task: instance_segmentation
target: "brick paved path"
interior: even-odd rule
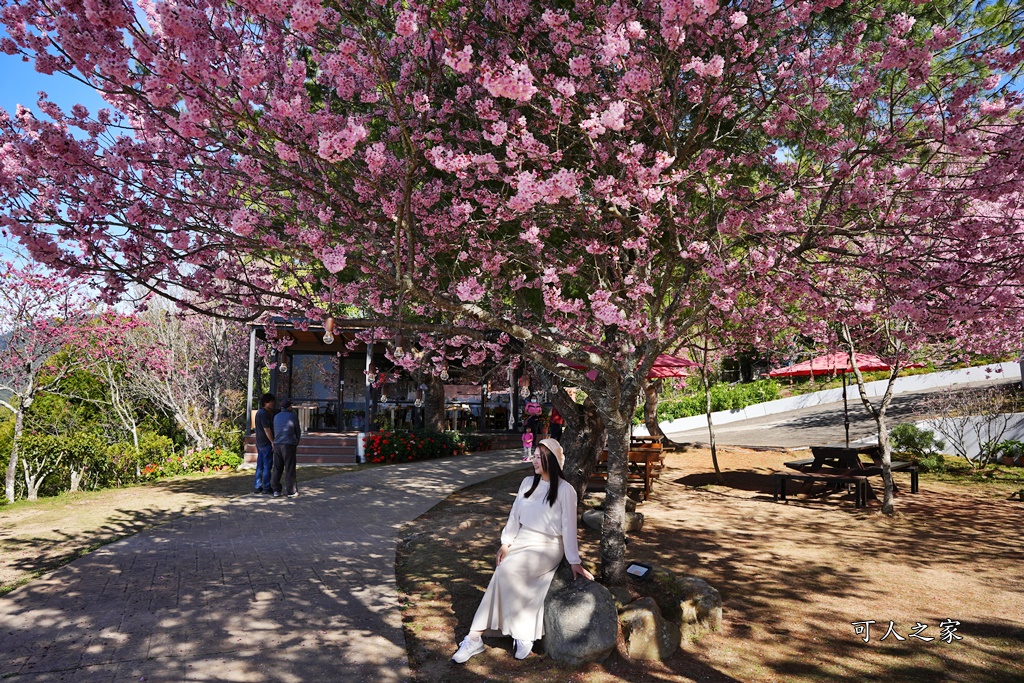
[[[301,484],[298,499],[248,495],[104,547],[0,599],[0,680],[16,683],[144,681],[151,683],[190,681],[291,682],[352,681],[385,682],[406,680],[408,667],[394,574],[396,540],[400,529],[455,490],[521,467],[518,449],[435,461],[369,469]]]

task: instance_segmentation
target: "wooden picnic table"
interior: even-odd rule
[[[632,448],[628,451],[627,469],[627,486],[632,485],[641,489],[641,502],[648,500],[653,489],[654,483],[660,475],[663,465],[663,449],[656,447]],[[606,485],[608,476],[607,467],[608,454],[606,449],[599,454],[597,463],[588,483],[588,488],[598,489]]]
[[[856,485],[858,506],[861,507],[868,497],[877,501],[877,496],[866,477],[882,476],[881,451],[877,445],[860,445],[852,447],[832,445],[810,447],[814,457],[786,462],[785,466],[800,472],[800,474],[777,473],[773,476],[776,501],[780,494],[784,501],[786,481],[790,479],[804,481],[808,487],[816,483],[824,483],[831,486]],[[891,472],[908,471],[911,476],[911,493],[917,493],[919,489],[918,468],[910,462],[896,461],[890,464]],[[871,457],[872,463],[866,463],[861,458],[862,453]],[[898,485],[893,481],[894,491],[898,492]]]

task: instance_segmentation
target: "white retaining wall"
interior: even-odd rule
[[[953,442],[954,439],[962,444],[968,457],[973,460],[981,453],[981,444],[994,440],[998,437],[998,441],[1017,440],[1024,441],[1024,413],[1013,413],[1000,415],[996,420],[1005,419],[1006,428],[1001,435],[997,433],[991,433],[991,423],[986,427],[982,421],[986,418],[978,417],[971,418],[973,423],[964,429],[960,429],[961,434],[948,436],[943,434],[936,429],[936,420],[917,422],[915,426],[934,432],[938,438],[945,442],[945,447],[941,450],[944,454],[955,456],[959,454]],[[981,429],[975,429],[979,424]]]
[[[1024,359],[1020,362],[1012,362],[902,377],[895,379],[893,390],[894,394],[919,391],[927,389],[997,379],[1020,380],[1024,369]],[[842,401],[842,387],[818,392],[785,398],[749,406],[739,410],[712,412],[712,422],[717,425]],[[704,414],[659,423],[661,428],[666,434],[707,427],[707,419]],[[886,379],[865,384],[867,395],[872,398],[883,396],[887,383]],[[848,400],[852,407],[860,404],[859,392],[855,384],[848,388]],[[647,435],[646,425],[634,426],[633,434]]]

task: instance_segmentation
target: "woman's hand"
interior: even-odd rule
[[[594,581],[594,576],[586,569],[580,564],[572,564],[571,567],[573,575],[573,581],[577,576],[581,576],[591,581]]]
[[[500,565],[507,555],[509,551],[510,546],[504,543],[499,549],[496,555],[496,567]]]

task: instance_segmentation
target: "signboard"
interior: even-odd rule
[[[445,396],[446,402],[467,402],[480,403],[481,399],[482,386],[477,385],[445,385]]]

